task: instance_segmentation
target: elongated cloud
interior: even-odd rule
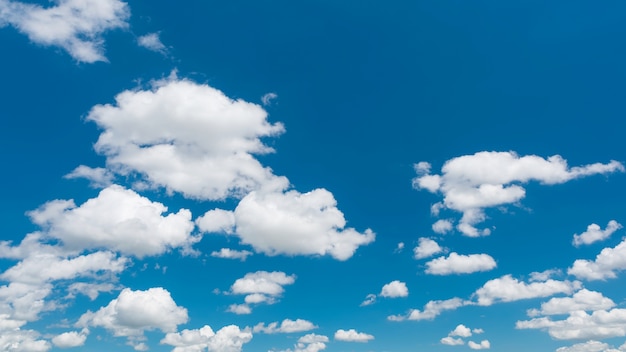
[[[575,234],[573,237],[573,245],[576,246],[592,244],[592,243],[604,240],[608,238],[615,232],[623,227],[621,224],[614,220],[609,221],[609,222],[603,231],[598,224],[592,224],[588,226],[586,231],[580,234]]]
[[[582,259],[576,260],[568,270],[568,274],[576,276],[577,278],[591,281],[598,280],[604,280],[617,277],[617,272],[621,271],[626,269],[626,240],[624,240],[615,247],[611,248],[605,248],[596,256],[595,260],[588,260]]]
[[[565,320],[553,320],[546,317],[536,318],[525,321],[519,321],[515,324],[517,329],[538,329],[547,330],[550,336],[559,340],[582,339],[601,339],[613,337],[621,337],[626,336],[626,309],[615,308],[610,310],[599,310],[595,311],[590,314],[581,310],[572,312]]]
[[[482,254],[460,255],[452,251],[449,256],[436,258],[426,263],[427,269],[424,271],[429,274],[438,275],[467,274],[476,272],[489,271],[496,267],[496,262],[492,257],[486,254]]]
[[[345,330],[340,329],[335,332],[334,339],[339,341],[354,342],[360,342],[364,343],[374,339],[374,336],[366,333],[358,332],[354,329]]]
[[[167,334],[159,343],[169,345],[174,347],[173,352],[197,352],[201,351],[218,352],[238,352],[242,351],[243,345],[249,342],[253,336],[251,332],[246,329],[242,330],[236,325],[225,326],[215,333],[210,326],[206,325],[203,328],[190,330],[186,329],[180,332],[172,332]]]
[[[474,237],[490,234],[488,229],[479,230],[475,226],[485,220],[485,209],[519,202],[526,194],[523,184],[532,181],[536,181],[546,185],[560,184],[575,179],[597,174],[605,174],[624,170],[624,166],[615,160],[605,164],[597,163],[576,167],[569,167],[565,159],[557,155],[545,159],[536,155],[520,156],[513,152],[483,152],[450,159],[443,165],[441,174],[430,174],[431,164],[422,161],[414,166],[418,176],[412,180],[414,188],[427,190],[433,193],[441,193],[444,200],[433,207],[435,213],[444,208],[463,213],[456,229],[467,236]]]
[[[127,3],[117,0],[55,0],[55,6],[45,7],[33,4],[7,0],[0,0],[0,27],[9,24],[25,35],[34,43],[46,46],[56,46],[64,49],[76,60],[80,62],[91,63],[98,61],[106,61],[104,54],[104,43],[103,34],[108,31],[128,27],[127,21],[130,16],[130,11]]]
[[[466,305],[472,304],[471,302],[462,300],[461,298],[456,297],[451,299],[430,301],[426,304],[422,310],[412,309],[405,315],[394,315],[388,316],[387,320],[393,321],[416,320],[432,320],[444,311],[453,310]]]
[[[502,302],[509,302],[526,299],[545,297],[551,296],[559,293],[570,294],[581,287],[581,283],[577,281],[560,281],[550,279],[546,281],[540,282],[525,283],[514,278],[510,275],[506,275],[499,278],[490,280],[475,292],[474,295],[477,299],[477,304],[484,306],[489,306],[495,303]]]

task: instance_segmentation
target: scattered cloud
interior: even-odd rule
[[[339,341],[352,342],[360,342],[364,343],[374,339],[374,336],[369,334],[358,332],[354,329],[345,330],[340,329],[335,332],[334,339]]]
[[[71,172],[63,177],[69,179],[73,179],[82,178],[86,179],[90,181],[90,185],[95,188],[104,188],[112,185],[114,179],[114,175],[110,171],[105,168],[92,168],[84,165],[80,165]]]
[[[394,315],[388,316],[387,320],[393,321],[416,320],[432,320],[444,311],[453,310],[466,305],[472,304],[471,302],[462,300],[461,298],[456,297],[451,299],[430,301],[424,306],[423,310],[412,309],[405,315]]]
[[[143,47],[149,50],[161,53],[166,53],[167,49],[160,39],[160,33],[149,33],[144,35],[137,38],[137,43],[138,41],[139,46]]]
[[[581,287],[581,283],[577,281],[560,281],[551,279],[543,282],[533,282],[528,284],[520,281],[514,278],[510,275],[506,275],[499,278],[488,281],[474,293],[478,305],[487,306],[500,302],[510,302],[519,300],[552,296],[559,293],[570,294]]]
[[[76,331],[72,331],[63,333],[52,338],[52,342],[56,347],[63,348],[67,348],[83,346],[86,340],[89,330],[84,328],[81,332]]]
[[[440,219],[433,223],[432,228],[433,231],[438,234],[445,234],[450,232],[453,228],[453,224],[451,220],[444,219]]]
[[[618,352],[626,350],[626,345],[624,348],[616,349],[611,348],[608,344],[598,341],[590,340],[582,343],[575,344],[571,346],[557,348],[556,352]]]
[[[599,225],[594,223],[588,226],[586,231],[581,234],[575,234],[573,237],[573,245],[578,247],[584,244],[585,245],[591,244],[595,242],[602,241],[608,238],[615,232],[623,227],[621,224],[614,220],[610,220],[605,229],[606,230],[602,230]]]
[[[384,297],[390,298],[403,297],[408,297],[409,293],[406,283],[398,281],[399,280],[395,280],[383,286],[379,296]]]
[[[615,303],[610,299],[603,296],[601,292],[591,291],[583,288],[575,293],[572,297],[566,297],[552,298],[548,301],[541,304],[541,310],[533,309],[528,311],[528,316],[549,315],[553,315],[568,314],[579,310],[586,311],[591,311],[609,309],[614,307]]]
[[[215,333],[210,326],[206,325],[199,329],[190,330],[186,329],[180,332],[169,332],[159,343],[169,345],[174,347],[173,352],[198,352],[202,351],[217,352],[238,352],[242,351],[243,345],[249,342],[253,336],[251,332],[246,329],[242,330],[237,325],[231,325],[223,327]]]
[[[490,349],[491,346],[489,341],[487,340],[483,340],[479,343],[478,343],[471,341],[468,342],[468,347],[471,349],[475,350]]]
[[[106,61],[104,54],[104,43],[103,34],[110,30],[127,28],[130,11],[127,3],[117,0],[55,0],[56,5],[45,8],[36,4],[5,0],[0,0],[0,27],[8,24],[27,36],[34,43],[46,46],[54,46],[62,48],[66,51],[76,60],[80,62],[91,63],[99,61]]]
[[[273,322],[265,326],[265,323],[259,323],[253,327],[253,332],[257,333],[260,332],[268,334],[283,333],[290,333],[308,331],[312,330],[317,328],[317,326],[311,322],[306,320],[300,319],[293,320],[285,319],[279,325],[279,322]]]
[[[595,311],[590,314],[581,310],[571,312],[567,319],[561,320],[553,320],[547,317],[542,317],[524,321],[519,321],[515,324],[517,329],[546,329],[552,338],[560,340],[581,339],[600,339],[626,336],[626,309],[615,308],[610,310],[599,310]]]
[[[442,193],[443,201],[434,208],[436,214],[441,209],[448,209],[463,213],[457,228],[465,236],[476,237],[490,234],[490,229],[479,230],[474,226],[485,221],[485,209],[517,203],[526,196],[523,184],[534,180],[547,185],[560,184],[575,179],[597,174],[605,174],[624,170],[624,166],[615,160],[606,164],[598,163],[576,167],[569,167],[565,159],[557,155],[545,159],[536,155],[520,156],[513,152],[482,152],[449,159],[443,166],[441,175],[430,173],[431,165],[425,161],[415,165],[417,177],[412,180],[415,189],[425,189],[433,193]]]
[[[432,260],[426,263],[427,269],[424,271],[429,274],[438,275],[467,274],[477,272],[490,271],[496,267],[496,262],[492,257],[486,254],[482,254],[460,255],[455,252],[451,252],[448,257],[440,257]]]
[[[376,302],[377,295],[373,294],[368,294],[365,299],[360,305],[361,306],[367,306],[372,304]]]
[[[561,270],[555,269],[550,269],[540,272],[533,272],[529,274],[529,281],[534,282],[541,281],[539,282],[546,281],[555,276],[560,275],[562,274]]]
[[[228,311],[238,314],[251,314],[251,304],[274,304],[284,291],[283,286],[295,283],[295,275],[287,275],[283,272],[274,272],[258,271],[253,273],[248,273],[242,278],[236,280],[231,287],[230,293],[238,295],[246,295],[244,299],[245,304],[233,305],[229,307]]]
[[[455,346],[459,345],[463,345],[465,344],[464,340],[460,338],[456,338],[449,336],[445,337],[440,339],[440,343],[441,343],[445,345]]]
[[[444,250],[437,242],[429,238],[419,238],[419,242],[418,246],[414,248],[414,259],[420,259],[427,258],[439,253],[443,252]]]
[[[458,324],[456,328],[449,333],[448,336],[440,339],[440,343],[453,346],[460,345],[465,345],[465,341],[462,339],[470,337],[474,334],[478,334],[483,333],[483,329],[471,329],[462,324]],[[477,345],[470,341],[469,344]],[[474,349],[476,348],[470,347]]]
[[[472,330],[464,325],[463,324],[459,324],[455,329],[448,334],[448,336],[468,337],[472,336]]]
[[[281,352],[317,352],[326,349],[326,343],[330,341],[327,336],[314,334],[308,334],[300,338],[299,338],[293,350],[288,349]]]
[[[584,279],[589,281],[600,280],[604,280],[617,277],[616,272],[626,269],[626,239],[613,248],[604,248],[596,257],[594,261],[579,259],[574,262],[572,266],[568,269],[567,273],[580,279]]]
[[[266,94],[261,97],[261,100],[264,106],[267,106],[271,105],[272,101],[276,99],[279,96],[275,93],[273,93],[271,92]]]
[[[252,252],[246,250],[242,250],[240,251],[227,248],[223,248],[219,251],[213,251],[211,254],[212,257],[224,258],[229,259],[238,259],[242,261],[245,261],[247,257],[253,254]]]

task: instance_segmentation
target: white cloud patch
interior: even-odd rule
[[[89,180],[92,187],[97,188],[103,188],[111,185],[114,179],[114,175],[110,171],[105,168],[92,168],[84,165],[80,165],[71,172],[63,177],[67,179],[72,179],[83,178]]]
[[[474,293],[478,305],[487,306],[500,302],[509,302],[526,299],[545,297],[551,296],[559,293],[570,294],[581,287],[581,283],[577,281],[560,281],[551,279],[543,282],[536,282],[528,283],[522,282],[514,278],[510,275],[506,275],[499,278],[488,281]]]
[[[274,93],[271,92],[266,94],[261,97],[261,100],[264,106],[267,106],[271,105],[272,101],[279,97],[278,96],[276,93]]]
[[[445,219],[441,219],[432,224],[432,230],[436,233],[440,234],[444,234],[448,233],[453,230],[453,225],[452,221]]]
[[[256,251],[270,255],[284,254],[289,255],[330,255],[337,260],[346,260],[351,257],[359,246],[368,244],[374,241],[376,235],[369,229],[362,234],[352,228],[345,228],[346,222],[342,212],[336,207],[337,203],[332,194],[324,189],[317,189],[307,193],[303,193],[293,190],[282,193],[274,193],[252,192],[242,199],[234,212],[234,216],[237,234],[241,239],[242,243],[253,246]],[[226,216],[221,214],[218,225],[213,225],[206,221],[202,221],[198,223],[201,230],[206,231],[224,227]],[[208,215],[212,218],[217,218],[211,210]]]
[[[572,312],[565,320],[553,320],[547,317],[542,317],[524,321],[519,321],[515,324],[517,329],[536,329],[547,330],[549,334],[552,338],[560,340],[583,339],[600,339],[626,336],[626,309],[615,308],[610,310],[597,310],[590,314],[581,310]]]
[[[223,248],[219,251],[213,251],[211,254],[212,257],[215,257],[229,259],[238,259],[242,261],[245,261],[247,257],[253,254],[252,252],[246,250],[242,250],[240,251],[227,248]]]
[[[470,337],[474,334],[478,334],[483,333],[483,329],[471,329],[466,326],[460,323],[455,329],[449,332],[448,336],[440,339],[440,342],[445,345],[449,345],[453,346],[460,345],[464,345],[465,341],[462,339]]]
[[[340,329],[335,332],[334,337],[335,340],[349,342],[359,342],[364,343],[374,339],[374,336],[366,333],[358,332],[354,329],[345,330]]]
[[[137,38],[137,42],[140,46],[145,48],[149,50],[161,53],[166,53],[167,49],[161,41],[159,33],[149,33],[144,35]]]
[[[56,347],[63,348],[69,348],[83,346],[86,340],[87,334],[90,332],[86,329],[82,329],[84,330],[79,332],[77,331],[72,331],[63,333],[56,336],[52,338],[52,342]]]
[[[145,256],[161,254],[171,248],[184,248],[190,246],[199,239],[190,235],[194,227],[189,210],[182,209],[175,213],[161,216],[168,209],[163,204],[151,201],[130,190],[114,185],[102,190],[97,197],[89,200],[77,208],[72,200],[57,200],[48,202],[38,209],[29,213],[32,221],[45,229],[45,234],[49,237],[61,240],[66,247],[78,250],[94,248],[105,248],[141,258]]]
[[[284,291],[283,286],[295,283],[295,275],[287,275],[283,272],[274,272],[258,271],[253,273],[248,273],[242,278],[236,280],[231,287],[230,293],[240,295],[245,295],[245,304],[235,304],[230,306],[228,311],[238,314],[251,314],[251,304],[274,304]]]
[[[551,315],[568,314],[579,310],[588,311],[603,310],[612,308],[616,305],[612,300],[602,295],[602,293],[585,289],[581,289],[575,293],[572,297],[564,297],[552,298],[548,301],[541,304],[541,309],[537,310],[535,309],[527,311],[529,316],[546,315]]]
[[[376,301],[377,295],[373,294],[368,294],[365,299],[360,305],[361,306],[367,306],[375,303]]]
[[[444,200],[433,208],[435,215],[442,208],[450,209],[463,214],[456,229],[467,236],[474,237],[490,234],[488,229],[479,230],[474,226],[486,220],[484,209],[518,203],[527,194],[522,184],[533,181],[548,185],[559,184],[594,174],[605,174],[624,170],[624,166],[615,160],[606,164],[598,163],[577,167],[569,167],[564,159],[557,155],[545,159],[536,155],[520,156],[513,152],[484,152],[452,158],[443,165],[441,175],[430,175],[430,163],[422,162],[414,165],[418,176],[412,180],[415,189],[425,189],[433,193],[441,192]]]
[[[617,277],[617,272],[626,269],[626,239],[613,248],[604,248],[596,257],[594,261],[581,259],[577,260],[573,263],[573,266],[568,269],[568,274],[576,276],[577,278],[591,281],[596,280],[604,280]]]
[[[257,189],[284,190],[289,184],[287,178],[275,176],[269,168],[264,168],[254,155],[272,153],[272,149],[261,142],[261,138],[280,135],[284,130],[283,124],[267,122],[267,113],[258,105],[239,100],[232,100],[215,88],[185,80],[179,80],[175,76],[155,82],[151,90],[127,90],[115,96],[115,105],[98,105],[93,107],[87,116],[87,120],[94,121],[103,131],[95,145],[96,151],[106,156],[108,169],[122,175],[137,175],[142,177],[139,187],[163,187],[169,192],[178,192],[189,198],[208,200],[220,200],[229,197],[240,196]]]
[[[80,62],[91,63],[98,61],[106,61],[104,54],[104,43],[103,34],[108,31],[128,27],[127,21],[130,16],[130,11],[127,3],[117,0],[56,0],[54,6],[44,7],[35,4],[6,0],[0,0],[0,27],[8,24],[27,36],[34,43],[46,46],[54,46],[62,48],[66,51],[76,60]]]
[[[382,297],[392,298],[403,297],[408,297],[409,293],[406,283],[396,280],[384,285],[379,295]]]
[[[311,322],[303,319],[289,320],[291,319],[284,319],[281,323],[277,322],[272,322],[266,326],[265,323],[261,322],[254,326],[253,331],[254,333],[260,332],[268,334],[283,333],[290,333],[308,331],[312,330],[317,328],[317,326]]]
[[[453,310],[466,305],[472,304],[471,302],[462,300],[461,298],[456,297],[451,299],[430,301],[424,306],[423,310],[412,309],[405,315],[390,315],[387,319],[391,321],[418,320],[432,320],[444,311]]]
[[[327,336],[314,334],[308,334],[299,338],[293,350],[288,349],[281,352],[317,352],[326,349],[326,343],[330,341]]]
[[[448,334],[448,336],[468,337],[472,336],[472,330],[464,325],[463,324],[459,324],[455,329]]]
[[[418,246],[414,248],[414,259],[420,259],[427,258],[439,253],[443,252],[444,250],[437,242],[429,238],[419,238]]]
[[[487,340],[483,340],[478,343],[471,341],[468,342],[468,347],[471,349],[475,350],[490,349],[491,346],[489,341]]]
[[[39,339],[39,334],[32,330],[27,330],[13,329],[0,332],[0,346],[6,347],[5,351],[26,352],[47,352],[51,347],[50,343],[45,340]]]
[[[99,296],[100,292],[105,292],[109,293],[116,289],[120,289],[120,287],[111,283],[97,283],[79,282],[75,282],[69,285],[68,290],[70,297],[73,297],[77,294],[82,294],[88,297],[93,301]]]
[[[609,344],[594,340],[590,340],[585,342],[576,344],[569,346],[557,348],[556,352],[616,352],[623,351],[623,349],[618,350],[610,347]]]
[[[605,229],[603,231],[600,226],[594,223],[588,226],[586,231],[580,234],[575,234],[573,237],[573,245],[577,247],[590,244],[607,239],[616,231],[623,228],[621,224],[614,220],[610,220]]]
[[[440,342],[441,344],[453,346],[463,345],[465,344],[464,340],[460,338],[456,338],[449,336],[446,337],[442,338],[441,337]]]
[[[534,272],[530,273],[529,277],[529,281],[533,282],[542,281],[546,281],[554,276],[562,274],[561,270],[555,269],[550,269],[540,272]]]
[[[238,352],[242,351],[243,345],[249,342],[253,336],[251,332],[246,329],[242,330],[237,325],[231,325],[223,327],[215,333],[210,326],[206,325],[199,329],[190,330],[186,329],[180,332],[169,332],[159,343],[169,345],[174,347],[173,352],[200,352],[204,351],[215,352]]]
[[[432,260],[426,263],[427,269],[424,271],[429,274],[438,275],[465,274],[488,271],[493,270],[496,266],[496,262],[492,257],[486,254],[482,254],[460,255],[455,252],[451,252],[448,257],[440,257]]]
[[[76,326],[81,327],[102,327],[110,331],[116,336],[128,337],[128,343],[137,349],[142,348],[139,342],[144,336],[144,331],[159,330],[165,333],[176,332],[177,326],[188,321],[187,309],[177,305],[168,291],[162,288],[151,288],[146,291],[126,289],[122,290],[117,298],[113,299],[107,306],[100,308],[97,312],[88,311],[81,316]]]

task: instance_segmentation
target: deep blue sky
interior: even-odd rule
[[[62,300],[73,280],[43,280],[56,288],[42,300],[66,304],[41,313],[21,326],[19,331],[36,331],[52,351],[58,349],[51,339],[64,332],[81,330],[75,325],[87,310],[96,311],[119,296],[123,287],[136,291],[159,287],[166,289],[178,306],[188,309],[189,322],[176,325],[177,331],[210,325],[215,331],[232,323],[242,329],[264,322],[305,319],[319,327],[315,330],[283,334],[255,333],[242,349],[248,351],[293,349],[299,337],[309,333],[328,336],[327,351],[432,351],[469,350],[468,345],[448,346],[439,342],[460,324],[485,332],[464,338],[464,342],[488,340],[493,351],[547,351],[593,339],[617,348],[625,342],[626,321],[619,322],[622,333],[560,340],[540,329],[516,329],[516,322],[533,319],[525,313],[554,297],[569,297],[582,287],[611,299],[620,310],[624,302],[622,266],[613,267],[618,277],[592,281],[567,272],[576,259],[593,260],[602,249],[617,247],[625,231],[620,228],[605,241],[574,247],[571,239],[594,223],[605,229],[610,220],[624,223],[626,175],[618,169],[550,185],[538,176],[527,182],[518,178],[504,185],[521,185],[527,191],[521,200],[484,207],[487,218],[475,227],[493,229],[490,236],[471,238],[454,229],[443,236],[430,227],[438,219],[460,220],[462,211],[449,207],[439,217],[430,215],[430,205],[442,201],[445,193],[413,188],[414,164],[425,160],[432,165],[431,173],[441,175],[445,161],[482,152],[514,152],[520,157],[561,155],[571,167],[626,160],[623,144],[626,84],[626,4],[619,2],[545,1],[481,2],[449,1],[416,2],[338,1],[245,1],[127,2],[130,13],[125,28],[112,28],[94,36],[103,41],[106,61],[86,62],[59,45],[44,43],[28,37],[21,21],[2,13],[18,2],[0,0],[0,67],[4,67],[0,89],[0,148],[4,165],[0,201],[4,226],[0,239],[19,244],[26,234],[43,229],[24,214],[56,199],[74,199],[77,207],[100,193],[85,180],[63,178],[79,165],[115,168],[93,147],[105,128],[88,119],[92,106],[115,103],[115,96],[126,90],[143,91],[157,90],[149,84],[176,71],[177,79],[220,90],[227,96],[263,106],[271,123],[283,123],[286,132],[261,140],[277,152],[255,157],[276,175],[287,176],[293,188],[302,194],[322,187],[332,193],[348,224],[362,234],[369,227],[376,233],[375,241],[358,247],[348,260],[290,252],[271,257],[233,235],[207,234],[195,246],[198,256],[183,256],[175,245],[166,252],[142,258],[117,251],[129,260],[124,270],[114,275],[117,287],[92,301],[84,296]],[[387,318],[441,299],[476,300],[472,294],[488,281],[509,275],[530,285],[530,273],[560,269],[551,279],[580,285],[570,291],[487,306],[466,305],[426,320],[393,322]],[[261,270],[297,275],[274,304],[254,305],[250,315],[227,312],[229,305],[243,303],[243,295],[227,294],[236,279]],[[242,196],[229,196],[224,200],[202,199],[166,192],[162,184],[150,189],[134,188],[137,194],[165,204],[172,213],[189,208],[194,221],[212,208],[234,210]],[[428,261],[453,253],[490,255],[498,266],[481,271],[436,276],[425,272]],[[133,350],[126,338],[92,322],[83,351]],[[406,283],[408,297],[378,298],[375,304],[360,306],[367,294],[377,294],[394,279]],[[413,257],[420,238],[431,238],[447,250],[421,260]],[[333,336],[338,329],[353,329],[375,336],[367,343],[337,341]],[[146,344],[152,351],[169,351],[173,347],[159,343],[166,332],[146,329]],[[244,261],[211,257],[221,247],[255,252]],[[154,32],[166,48],[157,53],[138,45],[138,37]],[[150,178],[134,169],[132,176],[117,175],[113,183],[132,190],[132,179]],[[9,258],[4,253],[0,268],[5,271],[29,257]],[[0,297],[0,314],[17,314],[8,299]],[[95,246],[65,256],[69,258],[115,247]],[[74,1],[28,1],[43,7],[61,6]],[[63,247],[63,237],[51,236],[41,241]],[[260,97],[272,92],[278,96],[264,106]],[[549,317],[554,321],[567,319],[568,314]],[[96,3],[120,3],[116,0],[90,0]],[[14,282],[3,275],[1,285]],[[495,167],[478,163],[471,168]],[[156,262],[168,271],[154,269]]]

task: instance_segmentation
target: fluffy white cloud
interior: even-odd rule
[[[84,165],[80,165],[71,172],[63,177],[69,179],[84,178],[90,181],[92,187],[99,188],[103,188],[109,186],[113,183],[114,175],[108,170],[104,168],[92,168]]]
[[[477,304],[484,306],[488,306],[498,302],[508,302],[527,299],[551,296],[558,293],[570,294],[581,287],[580,281],[560,281],[551,279],[543,282],[533,282],[528,284],[515,279],[510,275],[506,275],[499,278],[490,280],[475,292],[474,295],[477,299]]]
[[[491,343],[487,340],[483,340],[479,343],[478,343],[471,341],[468,342],[468,347],[471,349],[477,350],[488,349],[491,347],[490,344]]]
[[[39,334],[32,330],[25,330],[16,329],[12,330],[5,330],[0,333],[0,346],[2,346],[4,351],[27,352],[47,352],[51,347],[49,342],[45,340],[39,339]]]
[[[412,309],[405,315],[396,315],[388,316],[387,320],[393,321],[416,320],[432,320],[444,311],[450,310],[454,310],[460,307],[471,304],[471,302],[462,300],[461,298],[456,297],[451,299],[430,301],[424,306],[423,310]]]
[[[168,333],[159,343],[174,346],[173,352],[201,352],[205,351],[214,352],[240,352],[244,344],[249,342],[253,336],[251,332],[246,329],[242,330],[233,324],[222,328],[215,333],[210,326],[206,325],[200,329],[188,330],[186,329],[181,332],[174,332]]]
[[[326,344],[329,340],[327,336],[314,334],[307,334],[299,339],[293,350],[289,349],[281,352],[317,352],[326,349]]]
[[[440,343],[441,343],[445,345],[455,346],[459,345],[463,345],[466,343],[460,338],[456,338],[449,336],[445,337],[440,339]]]
[[[39,283],[35,285],[16,282],[12,282],[7,285],[0,286],[0,326],[17,328],[29,321],[34,321],[38,319],[38,315],[43,311],[49,310],[54,307],[49,305],[44,300],[52,291],[53,285],[49,283]]]
[[[236,280],[231,287],[230,291],[232,294],[245,295],[245,304],[234,304],[229,307],[227,311],[239,314],[251,314],[250,304],[260,304],[258,303],[272,304],[276,302],[277,298],[281,296],[284,291],[283,286],[295,283],[295,275],[287,275],[283,272],[274,272],[258,271],[253,273],[248,273],[242,278]]]
[[[457,228],[464,235],[474,237],[489,234],[489,230],[479,230],[474,226],[485,220],[485,209],[519,202],[525,195],[525,189],[520,185],[534,180],[547,185],[564,183],[570,180],[596,174],[603,174],[624,170],[624,166],[615,160],[605,164],[598,163],[577,167],[569,167],[564,159],[556,154],[546,159],[533,155],[519,157],[515,152],[484,152],[452,158],[443,165],[441,175],[430,175],[431,165],[423,161],[415,165],[417,177],[412,180],[414,188],[427,190],[434,193],[439,192],[443,195],[443,201],[434,207],[435,213],[440,209],[445,208],[463,213]]]
[[[317,328],[317,326],[311,322],[303,319],[289,320],[291,319],[284,319],[280,324],[277,322],[273,322],[265,326],[265,323],[259,323],[253,327],[253,332],[260,332],[268,334],[281,333],[287,333],[300,332],[312,330]]]
[[[144,331],[158,329],[165,333],[175,332],[178,325],[188,322],[187,310],[177,305],[168,291],[162,288],[151,288],[144,291],[140,290],[134,291],[128,288],[121,291],[118,297],[114,299],[106,306],[95,312],[88,311],[81,316],[77,324],[80,327],[102,327],[113,332],[114,336],[121,336],[132,337],[143,336]]]
[[[419,242],[418,246],[414,248],[414,259],[421,259],[433,256],[434,255],[443,252],[444,249],[435,241],[431,239],[427,238],[419,238]]]
[[[354,342],[367,342],[375,338],[374,336],[366,333],[358,332],[354,329],[344,330],[340,329],[335,332],[334,339],[339,341]]]
[[[60,348],[65,348],[78,347],[84,345],[87,337],[88,331],[89,330],[85,329],[80,332],[74,331],[66,332],[56,336],[52,339],[52,343],[56,346]]]
[[[352,228],[345,228],[346,222],[342,212],[336,207],[337,203],[332,194],[324,189],[317,189],[306,193],[301,193],[294,190],[277,193],[252,192],[242,199],[234,212],[236,233],[241,239],[242,243],[252,245],[256,251],[271,255],[285,254],[290,255],[329,255],[339,260],[348,260],[359,246],[368,244],[374,241],[375,235],[369,228],[362,234]],[[199,228],[205,232],[217,228],[224,228],[228,218],[224,213],[210,213],[206,215],[217,221],[212,225],[205,219],[198,222]]]
[[[397,280],[396,280],[384,285],[379,295],[382,297],[394,298],[399,297],[407,297],[409,293],[406,284]]]
[[[55,46],[63,48],[77,61],[89,63],[107,60],[104,56],[104,45],[103,34],[110,30],[128,27],[127,21],[130,16],[130,11],[127,3],[117,0],[55,0],[55,6],[45,8],[35,4],[6,0],[0,0],[0,27],[9,24],[25,35],[33,42],[45,46]]]
[[[573,245],[578,247],[579,246],[585,244],[585,245],[604,240],[608,238],[615,232],[623,227],[621,224],[614,220],[610,220],[605,229],[603,231],[600,226],[594,223],[588,226],[586,231],[581,234],[575,234],[573,237]]]
[[[232,100],[216,88],[172,77],[154,83],[151,90],[127,90],[115,96],[115,105],[98,105],[93,107],[87,116],[87,120],[94,121],[104,130],[95,145],[96,151],[106,156],[108,168],[121,175],[138,174],[143,180],[137,187],[163,187],[169,192],[179,192],[188,198],[215,200],[244,195],[250,191],[259,189],[284,190],[289,184],[287,178],[275,176],[269,168],[265,168],[253,155],[270,153],[274,151],[261,142],[262,137],[276,136],[285,130],[280,123],[272,124],[267,121],[267,113],[258,105],[239,100]]]
[[[163,53],[167,52],[164,44],[160,41],[159,33],[149,33],[144,35],[137,38],[137,41],[140,46],[152,51]]]
[[[441,219],[432,224],[432,230],[436,233],[441,234],[445,234],[453,230],[453,225],[451,221],[446,219]]]
[[[242,250],[240,251],[227,248],[223,248],[219,251],[215,251],[211,253],[211,256],[214,257],[230,259],[238,259],[242,261],[245,261],[247,257],[253,254],[252,252],[246,250]]]
[[[576,276],[578,278],[591,281],[594,280],[603,280],[617,277],[617,272],[626,269],[626,239],[613,248],[604,248],[596,257],[594,261],[580,259],[575,261],[572,267],[568,268],[568,274]]]
[[[429,274],[438,275],[465,274],[493,270],[496,266],[496,262],[492,257],[486,254],[482,254],[460,255],[455,252],[451,252],[448,257],[440,257],[432,260],[426,263],[427,269],[424,271]]]
[[[459,324],[455,329],[448,334],[448,336],[468,337],[472,336],[472,330],[464,325],[463,324]]]
[[[610,310],[597,310],[590,314],[582,310],[572,312],[565,320],[552,320],[546,317],[536,318],[525,321],[518,321],[515,328],[522,329],[546,329],[551,337],[561,340],[580,339],[601,339],[620,336],[626,336],[626,309],[621,309],[615,308]]]
[[[89,200],[77,208],[72,200],[57,200],[48,202],[38,209],[29,213],[32,221],[45,229],[47,236],[61,240],[66,247],[79,250],[93,248],[105,248],[138,257],[161,254],[171,248],[188,247],[198,240],[190,234],[194,227],[189,210],[182,209],[178,212],[162,216],[167,209],[163,204],[152,201],[120,186],[114,185],[101,190],[97,197]]]
[[[555,352],[618,352],[621,350],[613,349],[606,343],[594,340],[590,340],[585,342],[572,345],[573,346],[562,347],[558,348]]]
[[[567,314],[578,310],[589,311],[601,310],[613,308],[615,304],[612,300],[602,295],[602,293],[585,289],[581,289],[575,293],[572,297],[568,297],[552,298],[548,301],[541,304],[541,310],[529,310],[529,316],[546,315],[552,315]]]

